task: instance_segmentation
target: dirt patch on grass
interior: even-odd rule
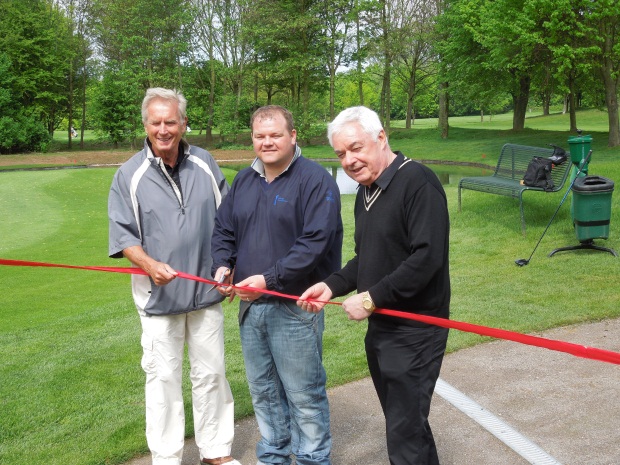
[[[134,155],[135,151],[111,151],[98,151],[64,152],[39,154],[0,155],[0,166],[69,166],[73,165],[78,166],[83,166],[120,165]],[[243,164],[251,162],[254,158],[254,153],[250,150],[220,150],[216,149],[210,151],[218,163],[223,164]]]

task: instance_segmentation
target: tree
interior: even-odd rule
[[[2,15],[0,15],[0,52],[3,56],[3,68],[2,87],[5,98],[9,99],[10,105],[0,108],[0,117],[4,119],[0,133],[2,141],[3,151],[36,150],[45,149],[59,121],[64,115],[66,98],[65,85],[67,73],[67,56],[69,48],[66,32],[67,21],[52,1],[43,0],[24,2],[2,0],[0,4]],[[41,136],[44,131],[48,133],[47,137]]]
[[[402,44],[400,50],[397,49],[396,64],[394,71],[397,79],[405,91],[407,106],[405,118],[406,120],[405,127],[410,129],[415,115],[414,110],[416,94],[431,87],[435,83],[434,76],[436,72],[436,57],[432,54],[431,41],[433,37],[434,23],[437,12],[433,3],[422,0],[409,1],[398,2],[398,10],[393,12],[397,18],[398,27],[395,33],[396,37],[395,41]]]
[[[312,118],[310,109],[311,91],[322,85],[325,75],[322,57],[324,56],[321,48],[325,41],[325,32],[321,25],[318,12],[322,6],[320,0],[304,0],[300,1],[288,0],[253,0],[246,13],[245,32],[248,41],[253,44],[257,68],[267,82],[281,86],[290,98],[288,105],[296,114],[297,125],[302,133],[309,133]]]
[[[84,146],[83,139],[86,115],[86,89],[89,78],[92,73],[89,60],[92,55],[92,46],[91,39],[87,34],[91,0],[58,0],[60,5],[63,9],[68,20],[68,29],[69,51],[67,57],[68,67],[67,110],[67,120],[68,148],[72,147],[73,138],[71,134],[71,129],[74,125],[76,105],[81,105],[80,126],[80,148]]]
[[[492,89],[498,94],[510,92],[513,102],[513,130],[523,130],[532,77],[536,68],[543,65],[545,45],[540,43],[538,32],[542,29],[542,19],[530,9],[526,8],[528,0],[500,0],[493,2],[482,0],[454,0],[449,2],[440,23],[440,31],[444,38],[439,46],[442,57],[447,63],[446,74],[450,79],[451,87],[459,87],[469,96],[488,94]]]
[[[377,111],[388,134],[390,129],[392,94],[392,69],[394,60],[402,44],[397,44],[398,38],[394,32],[397,27],[397,19],[393,9],[397,1],[387,0],[360,2],[360,8],[363,8],[363,14],[360,15],[364,23],[363,31],[366,42],[363,47],[364,53],[367,59],[366,68],[372,70],[377,73],[380,80],[380,100]]]
[[[143,128],[141,123],[140,102],[144,94],[139,82],[139,75],[132,70],[121,65],[119,68],[114,70],[110,69],[106,70],[96,91],[92,111],[100,132],[117,148],[119,143],[130,140],[134,149],[134,139]]]
[[[544,66],[547,48],[540,40],[543,19],[534,8],[529,8],[529,0],[520,0],[515,2],[511,0],[503,0],[496,3],[488,3],[482,13],[481,29],[478,38],[487,50],[491,51],[489,57],[491,68],[495,71],[507,70],[509,74],[509,91],[513,98],[514,113],[513,120],[513,130],[522,130],[524,127],[533,73],[538,67]],[[510,17],[510,21],[505,20]]]
[[[596,56],[599,72],[605,88],[605,100],[608,113],[609,129],[608,147],[614,147],[620,145],[620,125],[618,107],[618,95],[620,84],[620,4],[615,0],[601,0],[594,2],[589,2],[584,11],[591,23],[598,33],[596,39],[598,52]]]
[[[129,0],[120,3],[114,0],[93,0],[93,26],[104,67],[112,70],[122,64],[138,73],[143,89],[154,86],[177,87],[182,88],[181,62],[187,55],[190,31],[185,25],[190,23],[188,1],[178,1],[166,0],[162,2],[153,2],[145,0]]]
[[[11,71],[12,66],[9,58],[6,53],[0,51],[0,153],[15,153],[23,151],[44,151],[51,138],[44,125],[35,114],[31,113],[29,108],[22,107],[12,91],[17,78]]]
[[[216,69],[217,63],[215,55],[215,32],[216,28],[215,21],[215,11],[213,7],[213,2],[198,0],[194,2],[194,13],[196,20],[193,24],[192,29],[194,38],[193,56],[191,60],[195,68],[202,68],[201,64],[207,64],[209,72],[207,78],[203,78],[201,73],[195,73],[195,77],[194,84],[208,93],[204,112],[207,118],[204,122],[206,143],[210,143],[213,139],[213,134],[215,103],[216,75]]]
[[[189,23],[188,2],[167,0],[157,3],[144,0],[130,0],[120,3],[113,0],[93,0],[93,27],[100,54],[103,59],[103,79],[97,93],[97,105],[93,112],[96,117],[96,125],[115,145],[126,137],[133,141],[133,136],[140,127],[135,117],[140,114],[140,103],[147,88],[156,86],[176,88],[182,91],[183,81],[181,61],[186,57],[190,31],[184,25]]]
[[[394,46],[395,41],[392,32],[392,28],[391,19],[395,17],[391,11],[391,2],[388,0],[380,0],[381,9],[379,26],[380,28],[380,38],[379,43],[383,67],[382,80],[381,105],[380,113],[383,119],[383,126],[389,135],[391,124],[391,79],[392,65],[395,53]]]
[[[449,135],[449,112],[450,102],[449,83],[445,80],[446,72],[446,63],[442,55],[435,45],[446,40],[445,32],[443,34],[438,26],[438,19],[442,17],[445,9],[445,4],[447,0],[435,0],[435,6],[437,13],[435,20],[433,43],[433,53],[437,60],[438,80],[438,126],[440,133],[441,139],[447,139]]]
[[[363,70],[361,77],[356,69],[352,69],[339,73],[336,81],[335,100],[335,108],[340,110],[352,106],[356,106],[362,104],[360,101],[360,90],[359,86],[361,81],[362,85],[361,93],[365,96],[363,104],[371,108],[378,108],[380,100],[379,91],[380,93],[380,83],[377,83],[374,77],[378,74],[371,66]]]
[[[240,119],[240,113],[241,109],[248,63],[252,60],[251,49],[243,33],[249,1],[245,0],[193,0],[195,8],[196,21],[192,25],[194,40],[193,52],[195,61],[204,61],[208,64],[210,73],[209,78],[201,82],[209,85],[207,133],[207,141],[213,138],[211,133],[214,122],[216,107],[221,104],[216,95],[216,79],[221,80],[229,92],[234,95],[234,99],[226,98],[227,104],[233,104],[232,110],[220,114],[230,115],[231,119],[225,118],[227,129],[238,131],[243,126]],[[224,119],[219,118],[223,123]]]
[[[317,5],[318,14],[320,19],[320,23],[324,25],[324,33],[322,36],[325,42],[324,47],[320,47],[324,50],[323,60],[326,65],[329,76],[329,113],[330,119],[334,119],[335,115],[335,87],[336,73],[342,64],[348,60],[351,53],[347,46],[352,37],[351,31],[354,22],[357,16],[354,11],[354,2],[351,0],[321,0]]]
[[[546,50],[545,61],[550,72],[558,81],[561,87],[566,90],[570,120],[570,128],[573,132],[577,130],[576,113],[576,96],[578,89],[578,83],[581,77],[590,74],[592,70],[592,63],[589,57],[595,52],[592,47],[593,43],[587,32],[588,28],[579,4],[582,0],[532,0],[528,7],[532,15],[536,14],[541,20],[541,28],[538,32],[539,42],[545,46]]]

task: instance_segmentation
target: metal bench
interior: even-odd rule
[[[461,212],[461,190],[466,189],[512,197],[519,199],[522,232],[525,236],[526,228],[522,196],[524,191],[557,192],[562,189],[566,181],[571,166],[570,159],[558,166],[554,166],[551,173],[554,184],[553,190],[546,191],[542,188],[526,186],[521,183],[529,163],[534,156],[547,157],[553,155],[554,149],[511,144],[505,144],[502,148],[498,162],[493,174],[488,176],[465,177],[460,180],[458,187],[458,211]]]

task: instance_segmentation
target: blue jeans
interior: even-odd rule
[[[326,375],[322,362],[322,336],[324,328],[324,315],[305,312],[292,302],[271,301],[253,303],[244,316],[240,328],[240,333],[248,382],[256,418],[262,437],[255,448],[259,463],[289,465],[294,454],[298,465],[330,465],[331,442],[329,408],[325,385]]]

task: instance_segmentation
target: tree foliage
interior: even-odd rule
[[[134,138],[143,130],[140,114],[137,110],[144,93],[140,85],[140,74],[128,67],[122,66],[117,69],[106,71],[96,90],[93,105],[93,115],[98,124],[98,128],[101,134],[116,146],[121,142],[129,140],[133,142]]]
[[[182,88],[182,61],[187,55],[189,40],[189,29],[183,26],[189,23],[191,17],[188,13],[189,3],[182,1],[153,2],[144,0],[130,0],[120,3],[114,0],[93,0],[93,19],[94,31],[101,55],[105,58],[105,66],[94,104],[95,125],[114,144],[127,139],[132,140],[140,130],[138,109],[145,90],[150,87],[163,87]]]
[[[52,2],[46,1],[21,2],[4,0],[0,3],[2,14],[0,18],[0,53],[3,57],[2,76],[2,92],[9,103],[0,109],[0,116],[3,120],[0,136],[3,152],[16,152],[26,150],[40,150],[45,148],[63,113],[66,96],[66,85],[68,46],[67,27],[68,21]]]

